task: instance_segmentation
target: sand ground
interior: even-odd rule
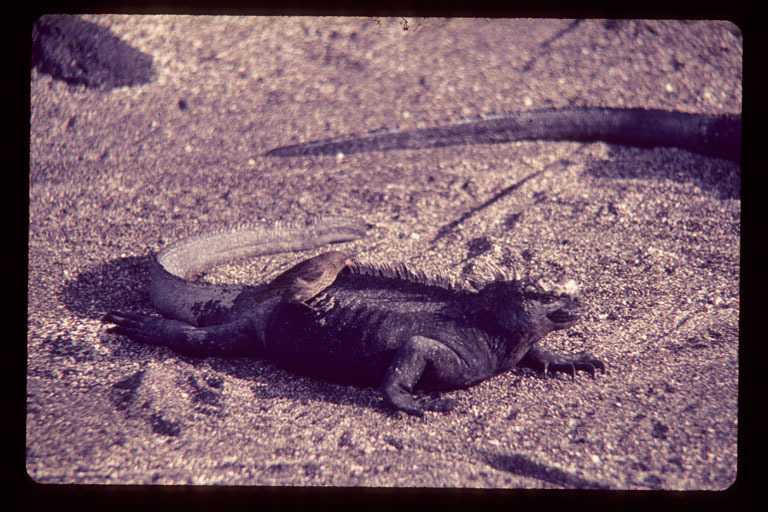
[[[528,142],[291,158],[266,158],[262,153],[283,145],[390,127],[430,126],[480,114],[574,105],[655,108],[704,113],[741,113],[742,38],[736,26],[723,22],[436,19],[410,20],[407,31],[399,18],[278,18],[97,15],[85,17],[151,58],[156,75],[149,83],[104,90],[69,85],[34,69],[31,74],[26,471],[36,483],[529,488],[600,487],[623,489],[725,489],[736,479],[741,202],[739,165],[673,149],[644,150],[596,143]],[[450,395],[460,402],[455,412],[412,418],[385,409],[376,389],[347,388],[290,374],[263,360],[191,359],[107,333],[99,318],[108,310],[153,311],[147,295],[149,254],[188,234],[257,220],[302,219],[311,214],[355,214],[376,225],[368,238],[345,246],[360,259],[403,261],[419,268],[456,276],[506,258],[524,273],[573,277],[582,283],[589,312],[578,326],[547,338],[545,347],[566,352],[589,350],[607,363],[607,375],[549,379],[519,369]],[[278,267],[306,254],[220,267],[207,278],[232,282],[260,282]]]

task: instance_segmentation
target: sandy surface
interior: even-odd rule
[[[265,158],[262,153],[279,146],[394,126],[429,126],[479,114],[573,105],[658,108],[705,113],[741,113],[741,38],[736,26],[720,22],[591,22],[460,19],[410,21],[407,31],[397,19],[275,18],[85,16],[152,58],[155,76],[151,82],[108,90],[73,86],[34,70],[31,75],[30,194],[26,471],[35,482],[48,483],[455,487],[509,488],[596,487],[627,489],[724,489],[736,479],[740,246],[740,168],[735,164],[672,149],[644,150],[601,144],[534,142],[290,158]],[[521,272],[581,281],[589,311],[580,325],[547,338],[545,347],[566,352],[589,350],[607,363],[606,376],[546,379],[518,369],[466,390],[449,393],[460,402],[453,413],[408,417],[384,408],[377,390],[343,387],[293,375],[263,360],[190,359],[106,333],[100,319],[107,310],[153,311],[147,295],[149,254],[188,234],[255,220],[298,219],[331,212],[358,215],[376,225],[368,238],[345,246],[363,260],[396,260],[457,276],[487,261],[512,261]],[[259,283],[278,266],[305,256],[291,255],[268,264],[252,261],[220,268],[209,279]]]

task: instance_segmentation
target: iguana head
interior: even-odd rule
[[[501,326],[513,332],[529,332],[539,339],[551,331],[569,328],[578,321],[581,308],[578,284],[573,279],[559,283],[540,279],[535,282],[516,279],[509,280],[493,280],[478,290],[478,295],[486,309],[492,311]]]

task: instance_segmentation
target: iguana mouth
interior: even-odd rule
[[[579,319],[578,315],[569,313],[562,309],[558,309],[558,310],[551,312],[546,315],[548,319],[555,323],[559,323],[562,324],[575,322]]]

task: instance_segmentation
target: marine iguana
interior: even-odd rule
[[[350,135],[275,148],[265,153],[265,156],[291,156],[361,152],[366,151],[439,147],[462,144],[493,143],[528,140],[566,140],[590,142],[603,141],[608,143],[642,147],[675,147],[712,157],[728,159],[740,164],[741,156],[741,116],[696,114],[654,109],[587,107],[545,109],[483,116],[443,126],[409,130],[380,130],[360,135]]]
[[[448,411],[455,405],[453,399],[414,396],[414,389],[447,390],[468,387],[518,366],[567,372],[573,377],[578,369],[595,375],[595,369],[606,370],[603,363],[587,353],[568,356],[551,354],[537,345],[551,331],[568,328],[577,322],[580,305],[574,280],[559,284],[544,281],[530,282],[496,268],[493,278],[482,282],[453,282],[443,277],[432,278],[401,265],[375,265],[356,262],[344,269],[322,294],[309,302],[316,310],[276,296],[258,304],[253,299],[264,287],[216,286],[182,279],[208,266],[234,258],[311,248],[361,237],[368,227],[359,220],[335,217],[316,219],[306,225],[279,223],[193,238],[170,246],[157,254],[152,267],[151,300],[164,317],[133,313],[108,312],[103,320],[116,325],[109,330],[143,343],[166,346],[182,354],[193,356],[261,356],[299,374],[354,385],[379,385],[386,402],[397,409],[420,417],[425,410]]]

